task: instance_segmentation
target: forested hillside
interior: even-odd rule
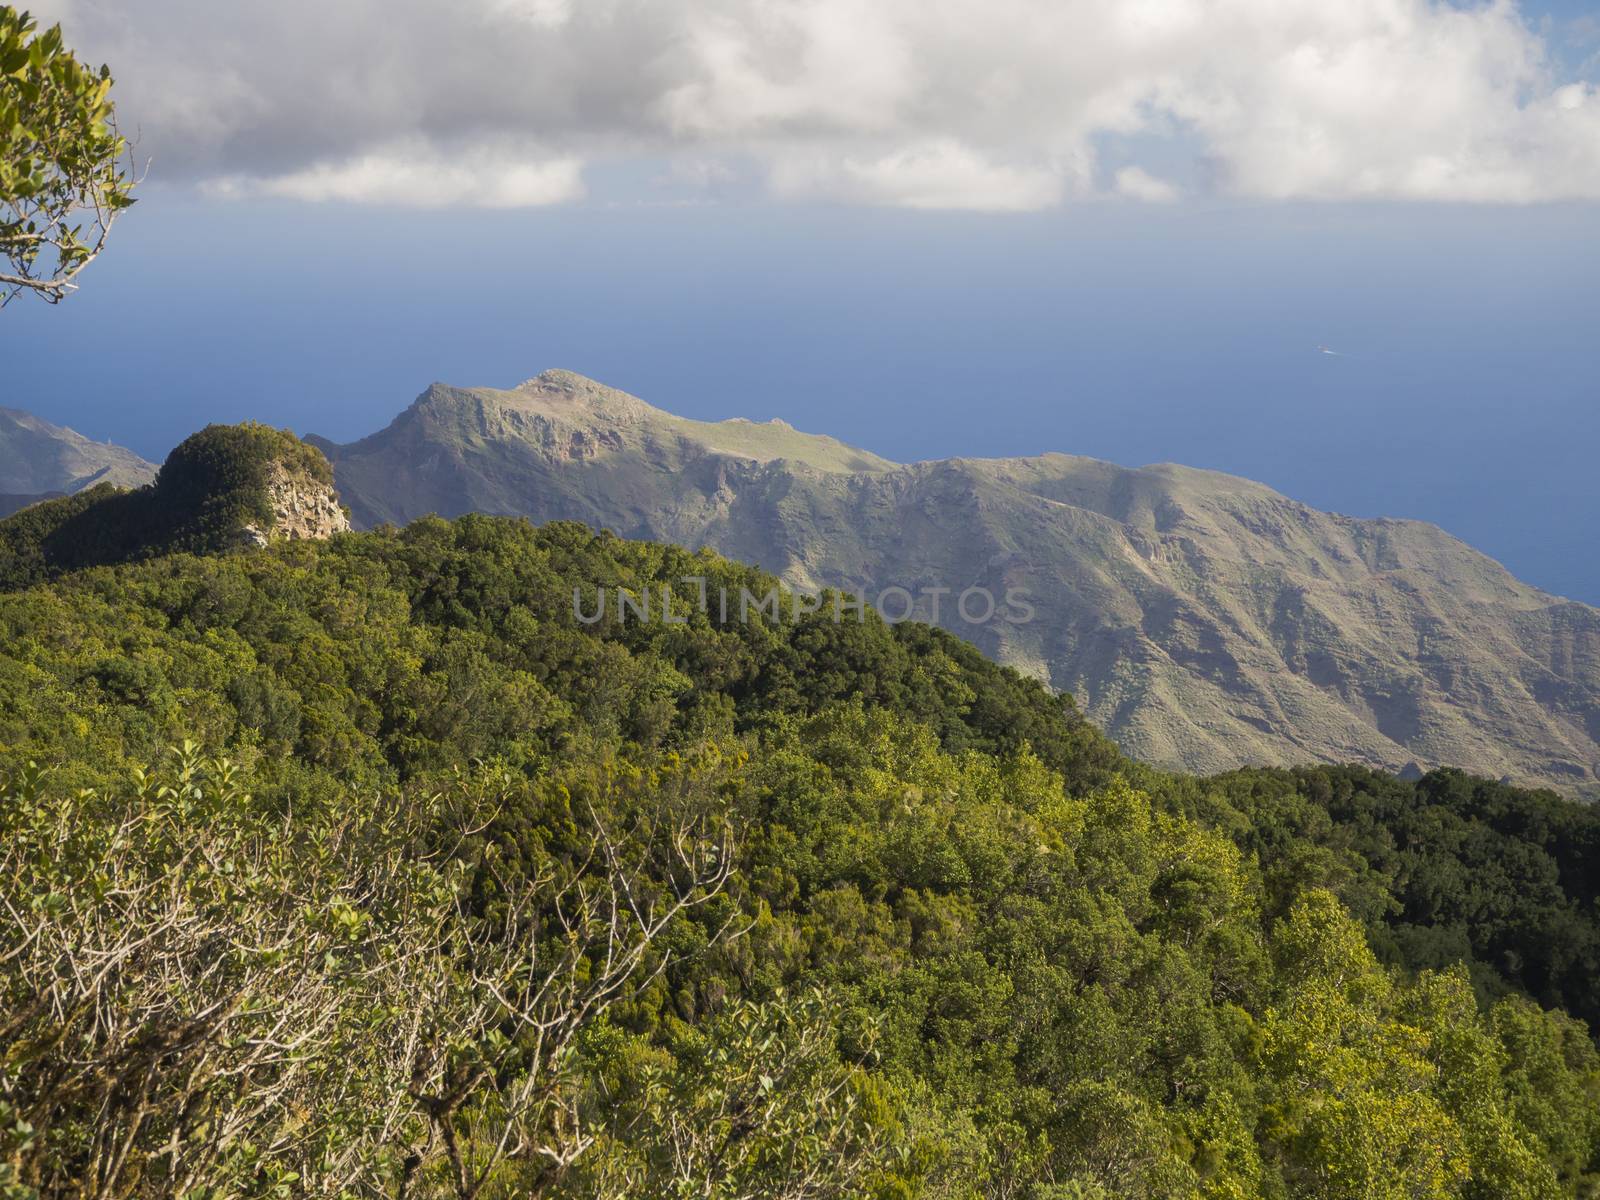
[[[170,554],[74,572],[0,594],[0,901],[8,929],[0,978],[0,1184],[9,1196],[239,1195],[1122,1198],[1584,1197],[1600,1194],[1600,1059],[1588,1021],[1596,1022],[1596,810],[1443,771],[1414,784],[1359,770],[1251,771],[1202,780],[1132,764],[1061,698],[936,629],[829,610],[724,619],[697,591],[764,594],[772,579],[711,555],[550,524],[471,516],[220,556]],[[615,602],[591,624],[597,587],[653,600],[655,620],[623,619]]]

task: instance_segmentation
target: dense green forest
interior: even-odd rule
[[[578,526],[468,517],[245,553],[167,554],[62,574],[18,572],[0,599],[0,898],[10,923],[0,973],[0,1187],[7,1196],[270,1195],[1111,1198],[1600,1196],[1598,817],[1592,808],[1443,771],[1415,783],[1343,767],[1176,778],[1129,763],[1061,698],[935,629],[820,613],[726,622],[694,605],[685,577],[763,593],[772,580],[709,554],[625,541]],[[574,618],[597,587],[673,596],[677,622]],[[39,544],[11,523],[0,523],[5,546]]]

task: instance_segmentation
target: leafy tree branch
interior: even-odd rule
[[[116,128],[109,67],[89,68],[65,46],[59,24],[41,33],[28,13],[0,4],[0,257],[0,307],[25,291],[55,304],[77,287],[77,277],[102,253],[116,219],[134,203],[131,193],[135,185],[127,143]]]

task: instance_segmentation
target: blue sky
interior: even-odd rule
[[[1553,591],[1600,603],[1594,520],[1600,512],[1600,337],[1600,221],[1592,208],[1233,206],[1148,210],[1101,206],[1022,216],[734,205],[487,213],[455,225],[441,248],[437,215],[254,204],[225,207],[156,196],[118,231],[119,241],[81,293],[59,308],[14,305],[3,314],[9,402],[156,457],[201,423],[254,417],[347,440],[381,427],[431,381],[509,386],[550,366],[580,370],[686,416],[778,416],[900,459],[1070,451],[1132,464],[1170,460],[1248,475],[1322,508],[1433,520]]]
[[[1222,0],[1232,28],[1256,32],[1260,61],[1211,45],[1205,24],[1172,33],[1182,0],[1141,0],[1161,34],[1090,88],[1059,90],[1034,19],[1081,7],[1012,0],[991,7],[970,62],[1016,63],[1020,89],[986,88],[979,118],[960,105],[964,75],[941,75],[966,0],[937,5],[954,32],[926,29],[925,6],[882,3],[897,18],[854,39],[839,0],[813,0],[772,48],[732,0],[682,10],[722,16],[709,35],[684,14],[661,45],[708,47],[645,95],[498,91],[464,99],[465,72],[441,92],[413,82],[403,36],[381,58],[404,79],[349,72],[326,94],[316,64],[269,53],[227,61],[300,20],[300,1],[235,7],[149,0],[149,20],[171,19],[171,38],[133,38],[110,0],[43,5],[89,53],[118,63],[119,93],[154,161],[151,183],[78,294],[60,308],[15,303],[0,316],[6,402],[157,457],[199,424],[252,417],[349,440],[382,426],[432,380],[507,386],[550,366],[573,368],[691,417],[778,416],[900,459],[1063,450],[1133,464],[1172,460],[1250,476],[1324,509],[1435,520],[1545,588],[1600,604],[1600,475],[1590,461],[1600,440],[1600,99],[1591,14],[1576,4],[1451,12],[1410,0],[1351,0],[1349,7]],[[550,0],[475,0],[538,31],[520,53],[582,55],[611,65],[662,61],[645,32]],[[364,36],[354,15],[322,41]],[[303,105],[315,102],[328,120],[309,130]],[[1060,119],[1033,121],[1042,98]],[[1401,72],[1394,98],[1372,97]]]

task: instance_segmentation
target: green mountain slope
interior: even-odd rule
[[[1565,1002],[1594,1020],[1600,809],[1443,772],[1414,783],[1337,768],[1178,779],[1129,763],[1063,698],[938,629],[816,613],[728,619],[673,590],[673,621],[578,617],[573,592],[661,596],[686,576],[762,594],[772,577],[712,554],[600,535],[579,525],[470,517],[215,555],[169,554],[75,571],[0,599],[0,1137],[0,1181],[18,1195],[65,1196],[106,1175],[119,1194],[509,1196],[594,1200],[671,1196],[1065,1200],[1466,1200],[1589,1197],[1600,1180],[1600,1055],[1583,1024],[1538,1004]],[[658,931],[608,993],[593,990],[649,916],[683,895],[698,901]]]
[[[511,391],[433,387],[387,429],[346,447],[321,442],[359,526],[475,511],[581,521],[625,535],[706,547],[767,568],[796,586],[840,586],[875,596],[886,587],[951,588],[938,613],[923,595],[913,615],[947,627],[994,656],[1079,697],[1085,712],[1131,754],[1158,765],[1202,771],[1314,761],[1359,763],[1391,770],[1447,765],[1586,795],[1600,794],[1600,611],[1539,592],[1440,529],[1418,522],[1357,519],[1319,512],[1247,480],[1168,465],[1133,469],[1071,456],[897,464],[778,424],[689,422],[568,372],[549,372]],[[1037,618],[1028,624],[966,623],[954,611],[953,597],[968,587],[1029,592]]]
[[[23,411],[0,407],[0,495],[12,501],[56,493],[72,493],[103,482],[121,487],[135,487],[152,481],[157,467],[123,447],[92,441],[68,428],[57,426]]]

